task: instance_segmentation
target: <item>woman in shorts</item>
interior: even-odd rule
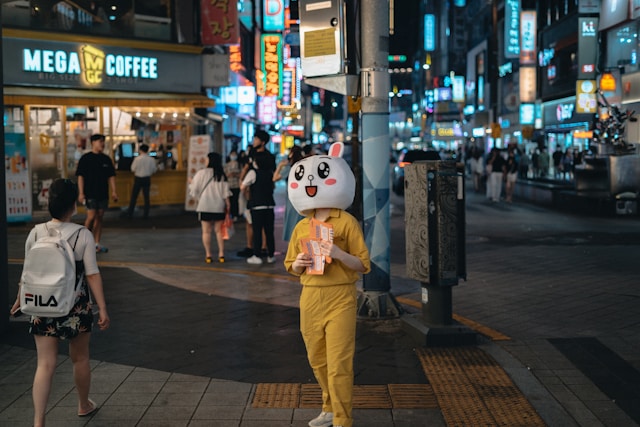
[[[208,154],[209,163],[207,167],[197,172],[189,185],[189,192],[191,196],[199,200],[196,208],[202,229],[202,241],[205,251],[205,263],[212,263],[211,236],[213,230],[215,232],[218,249],[218,261],[224,264],[224,241],[222,227],[225,217],[230,211],[230,200],[231,192],[228,181],[223,168],[221,155],[214,152]]]

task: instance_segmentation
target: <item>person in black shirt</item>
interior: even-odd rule
[[[250,210],[252,220],[251,225],[253,232],[253,255],[246,260],[251,264],[263,264],[261,249],[263,241],[263,231],[265,237],[267,249],[267,263],[275,263],[274,213],[275,201],[273,195],[274,190],[272,160],[272,156],[265,152],[259,152],[255,154],[252,170],[251,168],[240,185],[242,191],[249,187],[250,195],[247,206]]]
[[[109,198],[109,187],[111,191],[111,196],[114,202],[118,202],[115,180],[115,169],[112,159],[103,153],[105,145],[105,135],[95,134],[91,136],[91,151],[85,154],[80,158],[76,172],[78,180],[79,195],[78,201],[86,206],[87,214],[84,226],[93,232],[96,245],[96,252],[107,252],[108,248],[100,244],[104,211],[108,208]]]

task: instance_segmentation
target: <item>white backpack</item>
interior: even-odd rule
[[[25,314],[43,317],[60,317],[68,315],[74,305],[77,285],[83,277],[83,272],[77,278],[74,251],[82,226],[78,225],[69,236],[63,237],[61,231],[56,228],[48,228],[46,224],[38,224],[35,229],[36,241],[26,254],[23,267],[20,286],[20,310]],[[68,241],[75,236],[73,247]]]

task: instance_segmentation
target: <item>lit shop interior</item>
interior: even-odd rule
[[[197,125],[210,125],[206,119],[194,113],[194,107],[182,106],[176,101],[176,106],[143,107],[127,106],[45,105],[5,106],[4,115],[6,157],[5,166],[14,178],[16,187],[31,187],[31,198],[15,209],[34,211],[46,210],[46,190],[55,178],[74,178],[78,161],[83,154],[91,149],[90,136],[97,133],[106,135],[105,154],[111,156],[117,169],[116,182],[119,202],[110,201],[110,208],[128,205],[133,179],[130,166],[141,144],[146,144],[150,147],[149,154],[156,158],[159,170],[152,181],[151,196],[152,205],[176,204],[185,203],[187,154],[189,137]],[[20,192],[26,197],[27,192]]]

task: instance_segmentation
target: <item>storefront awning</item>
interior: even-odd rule
[[[4,106],[19,105],[81,105],[127,107],[167,107],[206,108],[215,106],[215,101],[201,94],[155,93],[150,93],[115,91],[82,90],[74,89],[57,89],[32,87],[4,86]]]

